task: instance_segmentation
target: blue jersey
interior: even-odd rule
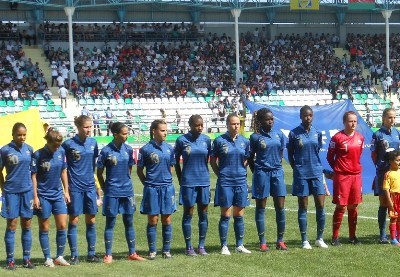
[[[175,160],[173,148],[167,143],[163,142],[159,145],[153,140],[145,145],[139,150],[138,161],[137,167],[146,167],[146,176],[144,185],[155,186],[165,186],[172,185],[172,180],[171,167],[175,164]]]
[[[388,148],[394,148],[395,150],[399,150],[400,142],[400,131],[393,127],[390,130],[383,126],[373,134],[371,144],[371,151],[376,153],[377,158],[377,162],[376,167],[378,171],[387,171],[389,168],[389,163],[385,160],[384,156]]]
[[[312,126],[308,132],[304,129],[303,125],[299,125],[289,133],[288,153],[293,153],[293,156],[288,158],[294,160],[294,167],[293,172],[295,177],[302,179],[316,178],[322,176],[322,167],[319,155],[319,152],[322,147],[322,134],[318,131]]]
[[[61,184],[61,174],[63,170],[67,168],[67,166],[64,149],[60,147],[57,151],[53,153],[45,146],[34,153],[32,161],[32,165],[31,169],[32,173],[36,173],[37,187],[37,191],[38,195],[46,199],[51,200],[55,200],[60,198],[63,194],[63,190]]]
[[[181,186],[210,186],[210,176],[208,166],[208,160],[210,155],[211,147],[211,141],[209,137],[202,134],[198,137],[194,138],[192,133],[190,132],[186,134],[181,136],[176,140],[175,147],[175,156],[178,157],[182,156],[183,160],[183,164],[181,180]]]
[[[247,169],[244,163],[249,156],[249,140],[240,135],[237,136],[233,141],[228,132],[214,139],[211,155],[213,157],[218,158],[219,173],[218,178],[217,184],[224,186],[241,186],[247,183]]]
[[[268,170],[274,170],[282,168],[282,152],[285,146],[285,139],[283,133],[279,131],[272,130],[269,132],[264,132],[261,128],[260,133],[255,133],[250,136],[250,154],[256,154],[255,169]]]
[[[112,141],[107,146],[103,147],[98,158],[97,163],[97,168],[105,168],[106,170],[105,188],[104,195],[111,197],[130,197],[134,195],[132,182],[129,168],[134,165],[133,152],[132,147],[126,144],[122,144],[119,150]]]
[[[98,156],[98,148],[96,140],[93,138],[88,137],[84,142],[77,135],[72,138],[65,141],[62,145],[65,150],[68,168],[68,173],[69,185],[70,191],[82,192],[86,191],[90,191],[95,189],[94,173],[94,168],[97,156]]]
[[[11,193],[21,193],[29,191],[33,189],[31,175],[31,164],[33,152],[33,148],[24,142],[20,149],[13,141],[6,145],[1,148],[1,160],[0,169],[6,168],[6,175],[4,187],[4,192]]]

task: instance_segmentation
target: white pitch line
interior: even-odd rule
[[[358,218],[363,219],[373,220],[377,220],[377,218],[375,217],[362,216],[358,215]],[[297,212],[297,209],[291,209],[285,208],[285,211],[292,212]],[[310,214],[314,214],[317,213],[313,210],[309,211],[306,212]],[[247,207],[254,208],[257,206],[251,204]],[[274,210],[274,208],[272,207],[266,207],[266,209],[270,210]],[[143,197],[142,196],[144,195],[140,194],[135,194],[135,196]],[[325,215],[328,215],[333,216],[333,213],[325,213]],[[213,200],[212,202],[211,200],[210,204],[214,204]],[[347,217],[347,214],[344,214],[344,217]],[[177,192],[176,195],[179,195]]]

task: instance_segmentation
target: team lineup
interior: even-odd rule
[[[313,109],[304,105],[300,110],[300,125],[291,130],[287,142],[282,131],[274,129],[274,115],[269,109],[263,108],[254,113],[254,133],[248,139],[239,134],[240,118],[232,113],[226,119],[227,132],[211,142],[210,138],[203,134],[203,118],[199,115],[192,115],[189,120],[190,131],[176,139],[175,148],[166,142],[167,124],[162,120],[153,121],[150,128],[150,141],[141,148],[135,161],[132,147],[126,143],[130,131],[124,123],[116,122],[109,126],[114,139],[99,151],[96,140],[91,137],[93,120],[84,114],[76,118],[77,135],[63,142],[63,136],[55,129],[49,128],[45,136],[46,143],[44,147],[36,151],[26,143],[27,129],[23,123],[16,123],[12,130],[12,141],[1,148],[0,170],[0,185],[3,195],[2,216],[8,221],[4,237],[6,256],[6,269],[16,270],[14,255],[15,235],[19,219],[22,231],[23,267],[31,269],[36,267],[31,261],[32,236],[31,227],[33,215],[37,215],[39,227],[39,240],[44,258],[44,265],[49,267],[79,264],[78,241],[78,225],[82,214],[86,225],[87,262],[109,264],[113,262],[113,238],[117,215],[121,213],[128,250],[127,260],[140,261],[157,259],[157,226],[160,217],[161,222],[162,244],[161,256],[166,259],[172,258],[171,247],[173,214],[176,210],[175,188],[172,181],[173,167],[179,181],[179,204],[183,206],[182,230],[186,246],[185,255],[190,256],[207,256],[208,207],[211,201],[209,165],[217,177],[214,204],[220,208],[218,228],[222,255],[232,255],[228,246],[229,223],[232,216],[235,239],[235,253],[248,254],[252,252],[244,246],[244,222],[245,208],[250,203],[247,181],[247,166],[252,173],[251,197],[255,200],[255,223],[259,239],[259,252],[269,251],[265,236],[265,211],[267,200],[272,195],[277,227],[275,249],[288,250],[284,237],[286,227],[285,208],[285,198],[287,194],[282,163],[284,148],[288,151],[289,164],[293,170],[292,194],[298,198],[298,222],[302,249],[313,249],[307,234],[308,197],[312,194],[315,204],[317,228],[314,246],[322,248],[340,246],[339,233],[341,223],[347,208],[349,231],[349,243],[356,245],[362,244],[356,235],[358,206],[362,201],[362,167],[360,160],[366,138],[357,132],[357,113],[350,111],[343,115],[343,129],[333,136],[329,144],[327,159],[332,171],[324,173],[319,155],[322,144],[322,133],[313,127]],[[379,225],[379,243],[399,246],[400,222],[397,215],[400,211],[400,176],[398,171],[400,164],[400,132],[394,127],[396,116],[395,109],[387,108],[382,113],[382,127],[373,134],[371,145],[371,158],[376,166],[376,177],[374,181],[374,194],[379,197],[378,221]],[[140,213],[147,215],[147,229],[148,254],[145,258],[136,253],[136,237],[133,220],[136,207],[131,175],[132,168],[136,164],[138,178],[143,185],[143,196],[140,206]],[[336,206],[332,223],[332,241],[326,244],[323,237],[325,227],[325,195],[329,195],[324,177],[333,179],[333,202]],[[96,228],[96,216],[100,202],[106,221],[104,234],[105,256],[101,259],[96,254],[97,233]],[[53,260],[49,238],[50,214],[54,215],[56,230],[56,254]],[[192,218],[197,204],[199,239],[197,246],[192,241]],[[72,255],[68,261],[63,257],[67,241]],[[390,238],[386,236],[386,217],[390,218]],[[96,186],[95,175],[100,185]],[[5,167],[6,176],[2,175]]]

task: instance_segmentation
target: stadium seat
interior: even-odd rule
[[[23,103],[23,105],[28,107],[31,106],[31,101],[29,100],[24,100]]]
[[[47,106],[47,112],[54,112],[55,111],[55,107],[53,106]]]
[[[59,113],[59,117],[60,119],[64,119],[67,118],[66,114],[64,112],[60,111]]]
[[[59,105],[55,105],[54,108],[55,111],[60,112],[62,111],[62,107]]]
[[[132,104],[132,99],[128,98],[127,98],[123,101],[125,101],[125,104]]]
[[[79,105],[83,106],[87,105],[87,103],[86,99],[79,99]]]
[[[39,106],[38,100],[34,99],[31,101],[31,105],[34,106]]]
[[[54,106],[55,105],[54,101],[50,99],[50,100],[47,101],[47,105],[50,106]]]

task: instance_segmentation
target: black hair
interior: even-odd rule
[[[259,133],[261,126],[261,122],[267,115],[269,113],[273,114],[271,110],[267,108],[263,108],[258,110],[253,113],[252,121],[252,125],[251,125],[254,132]]]
[[[195,122],[196,121],[200,119],[202,120],[204,119],[200,116],[202,115],[195,114],[191,116],[190,117],[188,122],[189,126],[193,126]]]
[[[115,123],[110,123],[109,126],[110,131],[111,129],[112,134],[119,134],[121,132],[122,128],[127,127],[124,123],[118,122],[113,122]]]
[[[74,118],[74,123],[76,127],[80,127],[83,126],[84,122],[88,121],[92,121],[92,120],[89,116],[85,115],[81,115],[79,116]]]
[[[151,124],[150,129],[150,138],[152,141],[154,137],[153,134],[153,130],[158,128],[159,125],[165,125],[167,124],[164,120],[160,119],[156,119],[158,120],[154,120]]]
[[[302,117],[302,115],[305,111],[309,111],[313,112],[312,108],[309,106],[308,105],[304,105],[300,110],[300,117]]]
[[[23,123],[19,122],[18,122],[14,124],[12,130],[12,135],[16,134],[16,133],[20,128],[24,128],[25,130],[27,129],[25,125]]]
[[[392,161],[396,159],[396,157],[400,156],[400,151],[398,150],[391,150],[393,151],[389,151],[385,153],[385,160],[388,162]]]

